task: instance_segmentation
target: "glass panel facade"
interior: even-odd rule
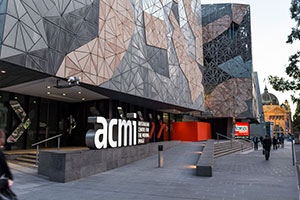
[[[63,134],[61,141],[61,146],[85,146],[85,135],[88,130],[94,128],[93,124],[89,124],[87,120],[89,116],[102,116],[109,120],[109,119],[114,118],[121,119],[120,115],[118,111],[118,107],[122,107],[125,118],[127,113],[140,111],[142,117],[144,121],[150,122],[150,130],[153,122],[154,124],[152,138],[146,142],[156,142],[170,139],[170,120],[174,120],[175,115],[171,115],[143,107],[138,106],[116,100],[103,100],[75,103],[68,103],[35,97],[0,91],[0,128],[3,129],[8,137],[18,127],[21,122],[21,120],[10,104],[11,100],[18,102],[24,111],[24,115],[30,119],[31,123],[21,136],[16,143],[9,144],[5,145],[7,150],[20,149],[30,149],[33,143],[52,137],[58,134]],[[40,146],[41,148],[46,147],[57,147],[57,139],[55,139],[41,145]],[[139,115],[137,120],[140,120]]]

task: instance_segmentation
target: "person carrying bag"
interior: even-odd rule
[[[0,128],[0,200],[17,200],[17,197],[11,189],[12,186],[14,182],[13,181],[13,177],[11,172],[8,166],[6,161],[5,156],[2,150],[5,144],[6,139],[5,134]]]

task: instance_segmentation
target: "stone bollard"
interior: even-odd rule
[[[163,145],[158,145],[158,166],[159,168],[163,168]]]

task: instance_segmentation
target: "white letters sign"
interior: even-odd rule
[[[102,127],[95,130],[92,129],[87,131],[86,138],[86,144],[88,148],[95,149],[104,149],[109,146],[113,148],[118,147],[126,146],[130,146],[144,143],[142,138],[146,138],[149,137],[149,122],[139,122],[139,127],[137,127],[137,121],[131,120],[116,119],[112,119],[108,122],[104,117],[89,117],[88,120],[89,123],[93,123],[97,125],[97,127]],[[117,136],[114,140],[114,127],[117,132]],[[139,137],[137,132],[139,128]]]

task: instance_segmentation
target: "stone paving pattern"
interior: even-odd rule
[[[103,199],[150,199],[229,199],[240,200],[247,199],[280,200],[284,199],[289,200],[299,199],[298,195],[296,171],[292,164],[290,143],[286,142],[285,148],[271,152],[270,160],[266,161],[263,156],[261,150],[257,151],[250,151],[217,158],[215,161],[213,177],[199,177],[195,176],[195,169],[191,167],[195,165],[199,157],[199,153],[195,153],[202,150],[202,144],[198,143],[183,143],[171,149],[164,151],[164,168],[157,168],[158,160],[156,155],[127,165],[116,169],[68,183],[57,183],[46,180],[43,176],[37,175],[36,170],[22,167],[12,164],[10,165],[15,178],[15,182],[13,189],[21,200],[27,200],[44,199],[42,200],[55,199],[73,200],[82,199],[96,200]]]

